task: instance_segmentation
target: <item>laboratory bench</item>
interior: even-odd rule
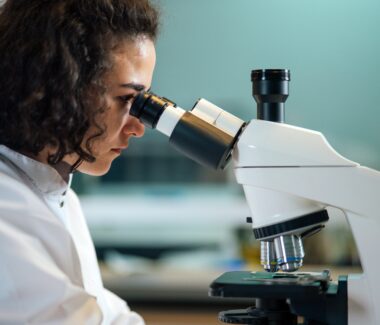
[[[126,300],[132,309],[142,315],[147,325],[221,325],[217,318],[219,312],[223,310],[249,307],[248,306],[252,304],[246,300],[241,300],[237,301],[208,297],[208,287],[211,282],[221,274],[221,272],[213,271],[194,271],[156,270],[151,273],[123,275],[110,272],[104,272],[103,275],[104,282],[106,287]]]
[[[105,287],[114,292],[127,301],[132,309],[141,314],[148,325],[221,325],[217,318],[219,311],[244,308],[252,306],[252,301],[248,299],[225,299],[208,297],[209,284],[227,270],[190,270],[167,268],[160,268],[137,272],[128,274],[111,270],[103,265],[101,269]],[[301,271],[320,272],[327,268],[331,271],[332,279],[337,279],[338,275],[360,273],[360,267],[336,267],[330,268],[318,265],[316,266],[304,266]],[[259,266],[255,266],[253,270],[261,270]]]
[[[224,310],[219,308],[209,307],[207,309],[194,306],[192,307],[184,306],[176,308],[172,306],[168,307],[160,306],[161,307],[145,305],[137,305],[132,308],[141,315],[142,315],[147,325],[221,325],[222,323],[218,321],[217,316],[219,311]],[[240,308],[243,306],[239,306],[236,308]]]

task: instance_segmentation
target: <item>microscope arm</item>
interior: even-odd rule
[[[239,140],[233,155],[237,182],[243,186],[253,219],[253,227],[262,227],[293,219],[290,217],[303,214],[296,209],[317,210],[329,206],[342,210],[346,216],[355,240],[364,273],[359,276],[349,276],[348,284],[349,324],[357,324],[361,323],[376,324],[380,323],[380,313],[375,306],[380,300],[380,288],[378,276],[379,256],[375,246],[379,239],[380,231],[380,220],[379,216],[380,206],[379,194],[380,182],[380,173],[347,160],[335,152],[320,133],[283,124],[260,121],[252,121],[244,131]]]
[[[380,300],[380,287],[378,270],[379,264],[379,253],[376,246],[379,241],[380,227],[380,219],[378,215],[380,210],[379,198],[380,178],[380,173],[364,167],[357,166],[355,167],[317,167],[299,168],[295,167],[279,168],[238,168],[235,172],[238,183],[243,183],[247,194],[246,188],[264,188],[274,192],[286,193],[327,206],[339,208],[345,213],[355,240],[363,269],[363,274],[359,276],[349,276],[348,285],[348,299],[350,324],[358,324],[364,320],[369,324],[380,324],[380,318],[379,309],[374,307]],[[248,191],[252,195],[256,191]],[[378,320],[374,323],[370,322],[374,319]],[[256,211],[252,211],[254,217]]]

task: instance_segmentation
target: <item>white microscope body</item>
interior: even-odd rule
[[[332,148],[321,133],[285,124],[263,120],[253,120],[247,123],[204,100],[199,100],[190,113],[183,110],[170,101],[149,93],[143,93],[136,98],[130,113],[141,120],[145,125],[158,130],[169,137],[171,144],[186,155],[202,164],[216,169],[224,167],[231,156],[231,152],[237,182],[243,186],[246,198],[251,211],[253,229],[257,239],[276,250],[274,263],[271,259],[262,263],[267,271],[276,271],[280,268],[287,272],[295,271],[301,266],[303,257],[302,236],[310,231],[317,230],[329,219],[324,209],[329,206],[342,210],[347,218],[357,246],[363,271],[361,275],[349,275],[347,281],[347,321],[349,325],[376,325],[380,324],[380,283],[378,278],[379,254],[376,248],[380,235],[380,172],[363,167],[341,156]],[[256,99],[261,106],[261,99],[282,102],[286,99],[288,75],[278,70],[270,70],[264,83],[262,77],[267,71],[257,71],[260,89],[254,92],[254,96],[260,93],[261,98]],[[267,109],[272,110],[273,102],[268,102]],[[278,89],[282,97],[277,96]],[[264,255],[269,252],[264,250]]]
[[[252,120],[244,130],[237,143],[233,156],[236,178],[239,184],[243,186],[246,198],[252,214],[254,228],[277,224],[314,211],[320,210],[328,206],[339,208],[344,212],[350,225],[359,253],[364,274],[348,276],[348,325],[368,324],[375,325],[380,324],[380,309],[376,307],[380,302],[380,283],[378,279],[379,253],[376,248],[380,234],[380,190],[380,173],[348,160],[336,153],[321,133],[285,124],[258,120]]]

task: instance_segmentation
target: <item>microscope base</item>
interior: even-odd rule
[[[340,276],[338,283],[331,282],[329,270],[321,273],[276,273],[237,271],[223,274],[211,284],[209,294],[214,297],[247,298],[255,298],[257,307],[244,310],[227,311],[219,313],[219,320],[228,323],[235,324],[280,325],[347,325],[347,276]],[[298,318],[304,318],[300,323],[296,322]]]
[[[233,324],[265,325],[269,324],[282,325],[298,325],[297,320],[297,316],[291,313],[287,304],[286,300],[256,299],[256,306],[245,309],[224,311],[219,313],[218,319],[223,322]]]

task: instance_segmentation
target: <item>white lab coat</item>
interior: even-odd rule
[[[143,319],[129,309],[125,302],[103,287],[93,244],[77,197],[54,168],[31,159],[0,145],[0,324],[109,324],[144,325]]]

